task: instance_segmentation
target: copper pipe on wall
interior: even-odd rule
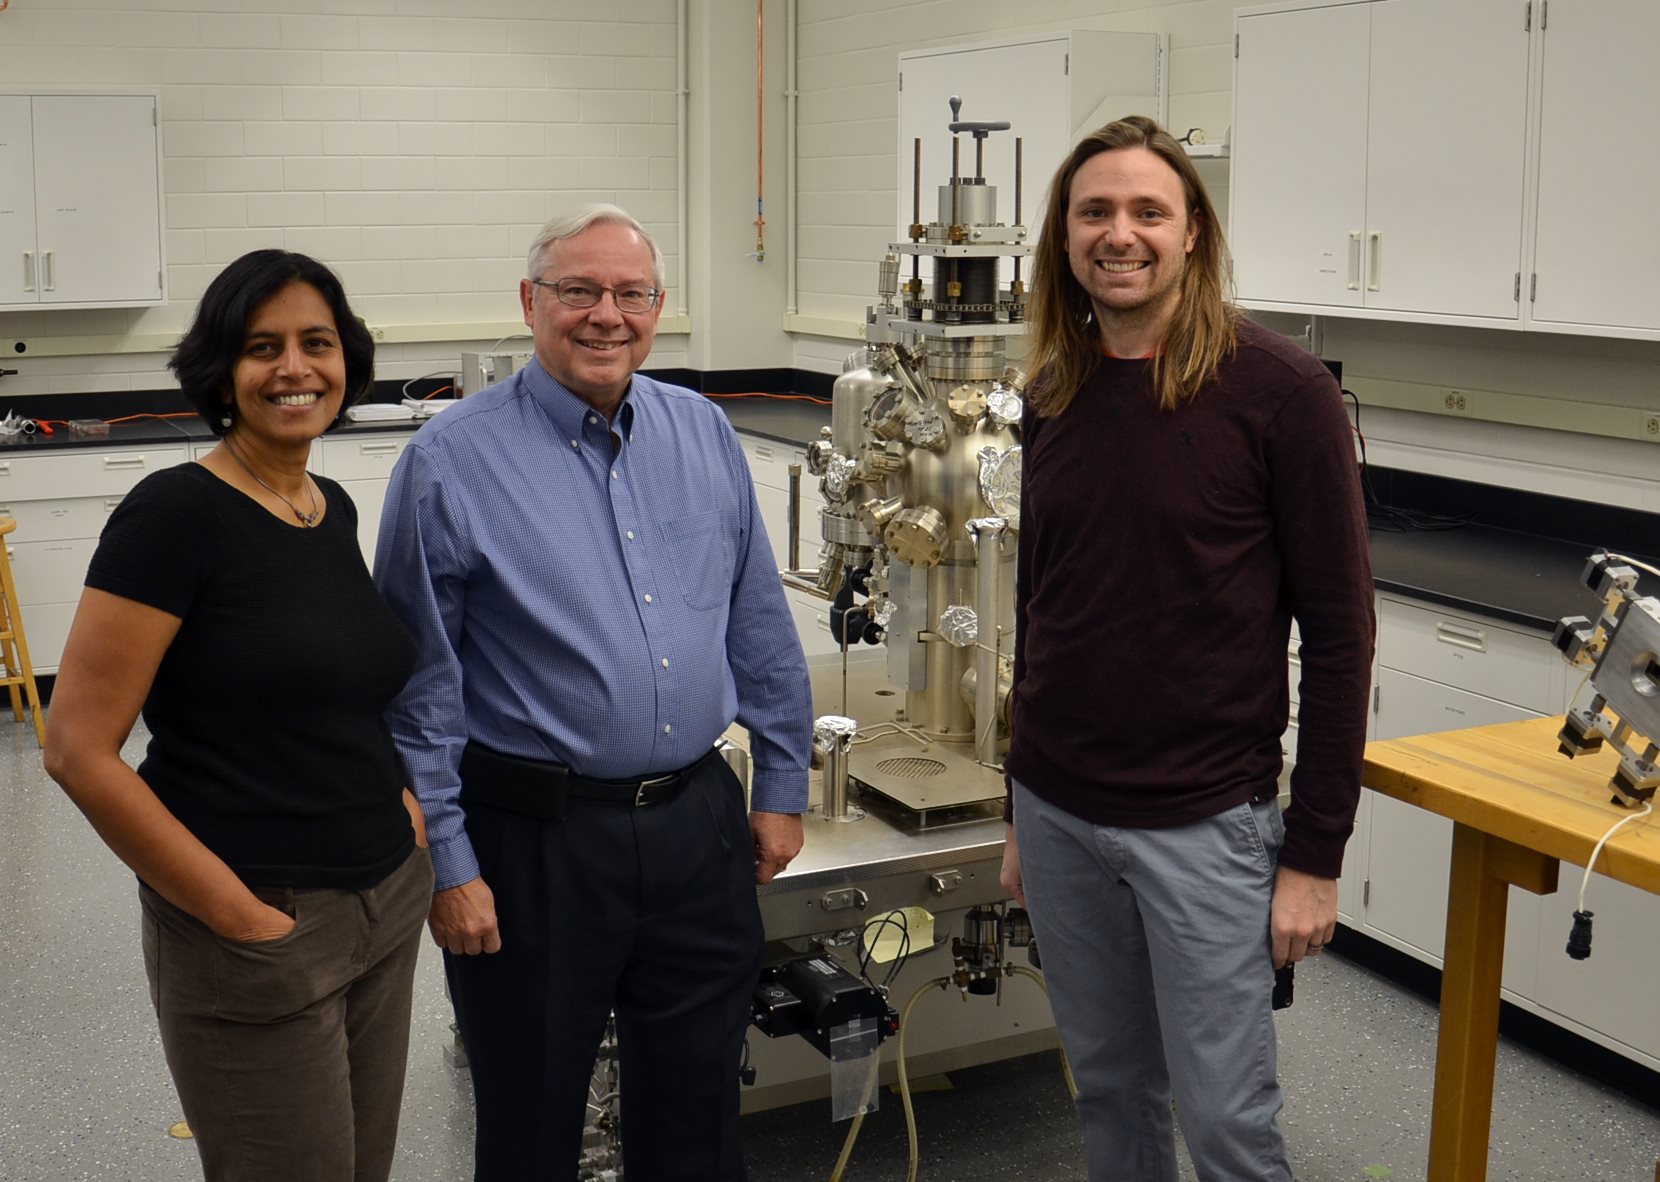
[[[765,254],[764,231],[765,226],[764,209],[764,0],[757,0],[757,184],[755,225],[756,229],[756,247],[755,256],[758,263],[764,260]]]

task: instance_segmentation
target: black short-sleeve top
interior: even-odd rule
[[[360,890],[376,884],[409,855],[414,835],[401,798],[405,780],[383,713],[413,671],[414,645],[374,588],[357,542],[355,507],[337,483],[315,476],[329,509],[315,529],[287,523],[197,463],[187,463],[148,476],[124,498],[107,523],[89,568],[86,585],[179,616],[181,626],[162,660],[142,713],[151,738],[138,773],[178,819],[250,885],[326,886]]]

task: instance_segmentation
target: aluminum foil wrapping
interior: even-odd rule
[[[994,423],[1000,426],[1009,426],[1018,424],[1022,418],[1024,405],[1022,396],[1019,392],[1005,385],[1000,381],[994,385],[987,395],[987,413]]]
[[[825,715],[816,719],[814,723],[814,742],[822,748],[829,748],[844,740],[850,739],[857,733],[858,727],[856,720],[845,716]]]
[[[823,479],[823,486],[827,499],[838,504],[845,501],[851,484],[856,465],[854,461],[842,455],[833,455],[827,462]]]
[[[974,646],[978,639],[978,617],[974,607],[963,605],[953,605],[946,608],[941,614],[938,624],[938,633],[949,643],[958,648],[966,648]]]

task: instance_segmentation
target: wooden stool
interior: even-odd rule
[[[8,552],[4,542],[0,540],[0,656],[3,660],[4,674],[0,682],[8,688],[14,719],[22,721],[25,698],[32,714],[38,744],[44,747],[44,724],[42,708],[30,658]],[[0,516],[0,539],[10,534],[16,527],[15,519]]]

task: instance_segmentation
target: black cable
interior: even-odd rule
[[[899,952],[890,964],[888,972],[884,976],[882,989],[885,994],[907,961],[911,950],[911,942],[908,927],[908,917],[903,910],[892,913],[898,916],[901,935]]]
[[[859,967],[860,978],[873,988],[885,993],[908,957],[910,949],[910,940],[907,917],[902,910],[897,909],[867,921],[861,932]],[[879,938],[881,930],[890,925],[896,927],[900,935],[900,952],[890,964],[880,985],[870,977],[869,972],[875,942]]]
[[[1476,521],[1477,513],[1450,515],[1403,508],[1384,504],[1373,489],[1367,457],[1366,440],[1360,425],[1362,405],[1357,395],[1345,388],[1340,393],[1353,401],[1355,410],[1353,426],[1360,450],[1361,481],[1369,528],[1382,532],[1431,532],[1455,529]]]

